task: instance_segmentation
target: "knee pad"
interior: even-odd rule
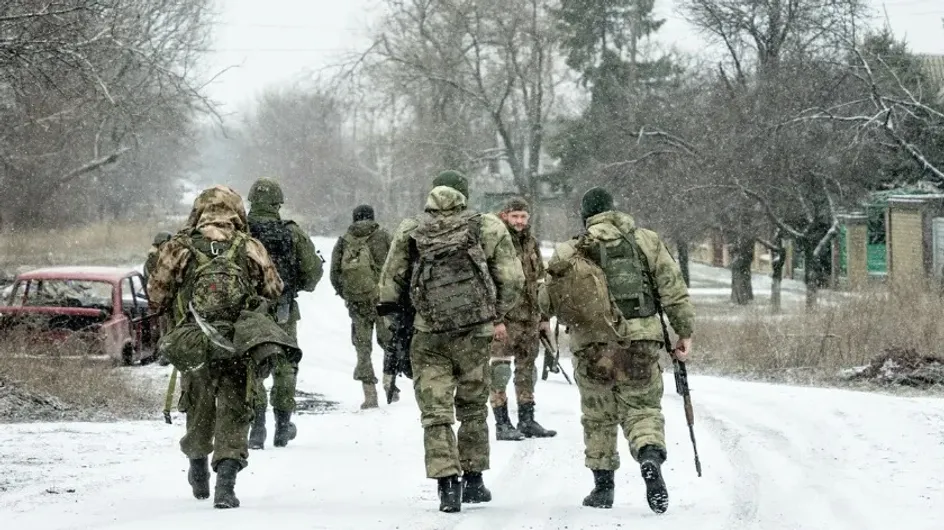
[[[511,362],[499,361],[491,363],[492,387],[499,389],[504,389],[511,379],[512,373]]]

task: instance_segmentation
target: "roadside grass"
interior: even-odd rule
[[[944,360],[944,327],[941,323],[944,296],[940,283],[921,279],[902,283],[896,286],[875,286],[830,300],[811,310],[796,309],[774,316],[762,305],[734,310],[726,317],[719,308],[697,309],[700,315],[707,313],[715,317],[698,323],[692,367],[702,372],[798,383],[838,382],[844,379],[842,371],[866,365],[890,351],[912,350],[918,354]]]

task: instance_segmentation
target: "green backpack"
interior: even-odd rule
[[[371,235],[358,237],[350,234],[343,235],[344,247],[341,260],[341,295],[344,300],[350,302],[372,302],[376,297],[379,272],[375,268],[374,261],[368,243]]]
[[[646,318],[657,314],[654,292],[646,256],[636,242],[634,232],[624,236],[617,246],[608,248],[603,242],[591,242],[583,249],[588,258],[600,266],[605,276],[610,295],[625,318],[630,319]]]
[[[411,234],[411,244],[415,244],[417,260],[411,276],[411,300],[416,311],[430,327],[432,332],[444,332],[461,330],[492,321],[496,318],[497,290],[488,268],[486,255],[480,241],[481,215],[467,210],[458,214],[445,216],[426,213],[420,217],[418,226]]]
[[[197,232],[181,241],[190,251],[193,258],[188,265],[184,278],[184,283],[178,297],[178,319],[186,319],[188,304],[192,302],[193,308],[204,319],[210,322],[223,321],[234,322],[245,307],[248,300],[254,293],[249,273],[245,247],[247,235],[237,232],[233,239],[226,241],[210,241]]]

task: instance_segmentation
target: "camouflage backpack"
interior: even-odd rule
[[[587,342],[604,343],[616,342],[622,339],[620,333],[622,316],[610,295],[604,271],[579,250],[582,240],[578,240],[576,245],[566,243],[557,246],[556,256],[548,263],[545,289],[550,306],[550,312],[557,316],[559,322],[568,327],[570,332],[580,334]]]
[[[262,243],[274,264],[283,284],[283,295],[294,299],[297,293],[298,278],[300,274],[297,255],[292,232],[290,226],[295,223],[289,220],[250,220],[249,224],[250,234]]]
[[[379,271],[375,270],[375,266],[368,242],[373,233],[366,236],[355,236],[349,233],[343,236],[344,246],[341,261],[341,295],[344,300],[350,302],[369,302],[376,298]]]
[[[584,253],[603,270],[610,295],[625,318],[630,319],[651,317],[657,313],[653,288],[647,259],[635,239],[634,232],[628,235],[624,234],[621,241],[614,247],[609,248],[602,242],[589,243],[581,247]]]
[[[183,286],[178,297],[178,317],[185,317],[188,310],[187,304],[192,303],[194,310],[204,319],[210,322],[221,321],[234,322],[254,292],[248,269],[248,258],[245,251],[246,235],[238,232],[230,241],[210,241],[198,233],[182,240],[193,256],[185,272]]]
[[[492,321],[496,318],[497,289],[489,272],[485,252],[480,241],[481,215],[467,210],[456,215],[442,216],[427,213],[420,217],[418,227],[410,234],[418,258],[411,277],[411,299],[416,311],[430,327],[433,332],[455,331]]]

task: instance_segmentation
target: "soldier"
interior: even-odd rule
[[[158,256],[161,246],[169,240],[170,240],[172,236],[169,232],[161,231],[156,234],[153,240],[152,245],[148,252],[146,261],[143,267],[142,274],[146,285],[149,277],[152,272]]]
[[[660,469],[667,456],[661,400],[663,393],[662,371],[658,363],[664,336],[660,314],[663,310],[679,338],[673,354],[680,360],[686,360],[691,350],[695,312],[680,270],[657,233],[636,227],[633,216],[615,210],[612,195],[600,188],[593,188],[583,196],[581,209],[586,231],[579,237],[558,246],[548,265],[548,290],[552,312],[567,324],[574,358],[576,382],[580,393],[585,446],[585,464],[594,474],[595,486],[582,505],[598,508],[611,508],[614,500],[614,475],[620,464],[617,443],[619,427],[628,440],[632,457],[638,462],[646,487],[648,504],[655,513],[664,513],[668,507],[668,494]],[[590,280],[580,292],[555,294],[561,286],[574,288],[563,279],[572,273],[578,279],[581,270]],[[578,316],[594,307],[599,308],[600,317],[581,323]],[[598,281],[589,277],[599,273]]]
[[[490,400],[496,423],[496,439],[516,441],[529,437],[552,437],[556,435],[556,431],[546,429],[534,420],[534,391],[537,374],[536,361],[539,348],[539,330],[545,332],[549,330],[548,318],[540,312],[538,305],[538,294],[539,280],[544,277],[544,266],[537,241],[530,231],[530,208],[526,200],[519,197],[508,199],[499,215],[508,229],[525,277],[525,285],[522,298],[516,307],[505,315],[504,321],[508,334],[508,341],[495,341],[492,346]],[[519,423],[516,430],[509,417],[506,387],[512,375],[511,361],[514,361],[514,383],[518,408]]]
[[[196,199],[186,227],[162,247],[148,284],[152,309],[173,312],[174,329],[162,337],[159,349],[182,374],[179,410],[186,413],[186,433],[180,442],[181,451],[190,459],[188,478],[195,499],[209,499],[209,479],[208,454],[213,453],[212,467],[217,474],[214,496],[214,507],[233,508],[240,506],[234,490],[237,473],[246,467],[248,455],[247,435],[252,417],[252,382],[256,372],[269,370],[274,358],[288,353],[296,363],[300,355],[297,346],[268,316],[268,305],[278,299],[283,285],[263,245],[247,234],[247,220],[240,196],[229,187],[217,186],[203,191]]]
[[[413,369],[414,389],[424,431],[426,476],[437,480],[441,512],[460,512],[462,503],[490,502],[492,493],[484,486],[482,472],[489,468],[489,448],[487,418],[490,343],[494,339],[507,340],[504,316],[516,305],[525,280],[508,231],[496,216],[479,214],[467,208],[468,185],[464,175],[455,171],[444,171],[434,181],[423,214],[402,222],[395,235],[381,275],[378,310],[381,316],[404,312],[402,305],[406,292],[415,311],[410,357]],[[461,424],[456,435],[451,426],[457,419]]]
[[[296,298],[299,291],[313,292],[323,275],[323,262],[310,238],[294,221],[281,219],[279,211],[285,199],[279,183],[267,178],[260,178],[251,186],[248,197],[250,204],[248,219],[251,235],[262,242],[275,265],[284,286],[281,296],[275,307],[275,318],[280,327],[297,341],[297,323],[301,317]],[[297,429],[291,418],[295,408],[295,396],[298,368],[297,364],[282,363],[275,366],[272,372],[271,402],[275,418],[275,430],[273,441],[274,447],[285,447],[289,441],[296,437]],[[250,449],[263,449],[267,435],[266,422],[267,396],[263,377],[256,380],[255,416],[250,433]]]
[[[357,358],[353,379],[362,383],[364,399],[360,409],[378,408],[377,380],[371,360],[372,348],[372,338],[377,317],[377,287],[380,274],[390,246],[390,234],[376,223],[374,209],[368,205],[359,205],[353,211],[353,222],[343,236],[338,239],[333,249],[330,279],[336,293],[345,301],[352,322],[351,335]],[[388,349],[389,331],[382,323],[376,326],[378,344]],[[384,374],[385,391],[393,384],[393,375]]]

